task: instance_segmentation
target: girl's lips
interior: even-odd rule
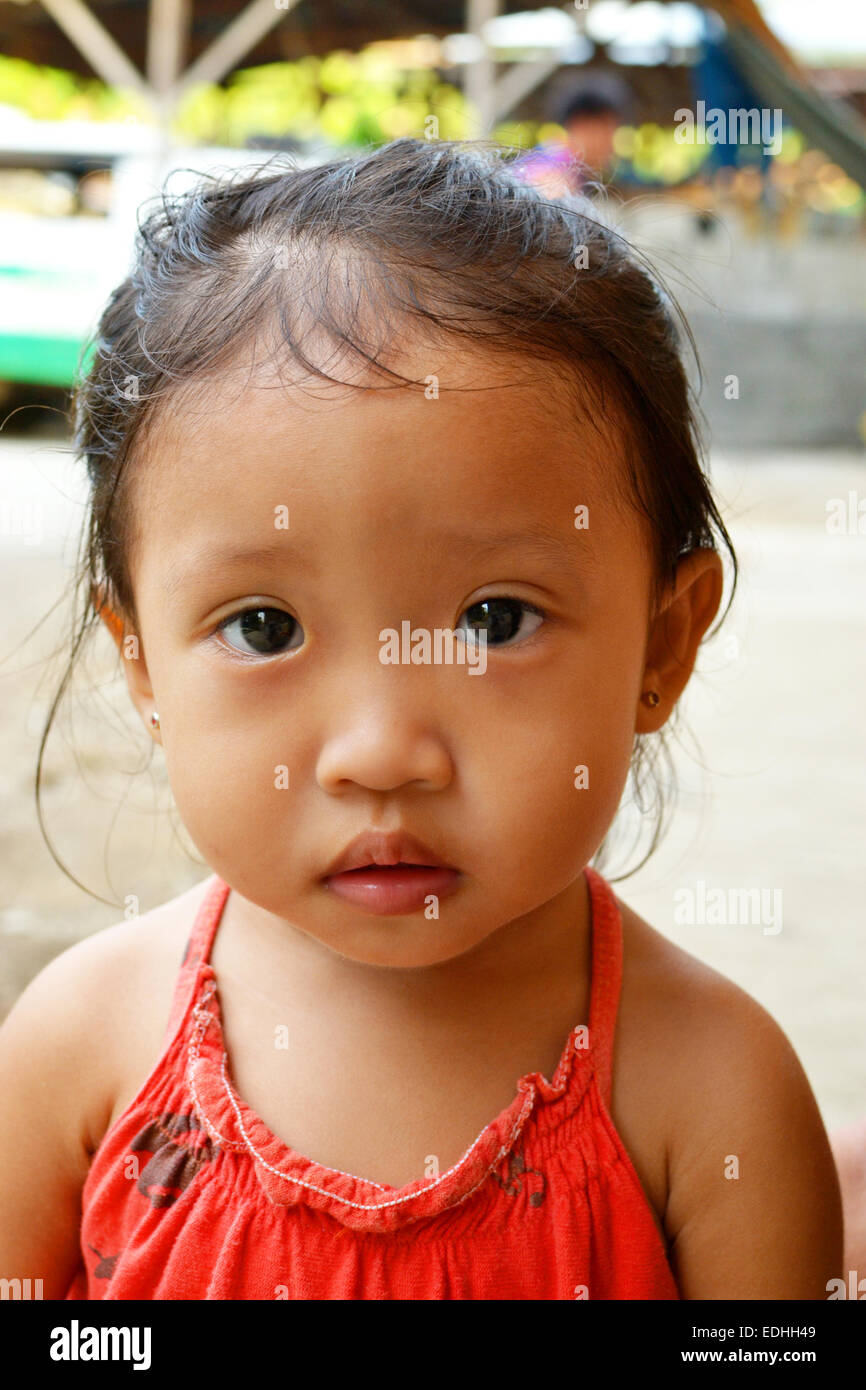
[[[324,880],[327,887],[338,896],[367,912],[379,915],[397,915],[415,911],[426,905],[426,899],[432,895],[438,898],[450,895],[457,889],[460,872],[449,868],[400,863],[392,866],[371,865],[331,875]]]

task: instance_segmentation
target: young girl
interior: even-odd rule
[[[401,140],[359,157],[209,184],[165,205],[142,227],[135,269],[110,299],[78,405],[79,440],[93,489],[83,586],[90,605],[73,647],[102,620],[115,638],[135,710],[163,752],[178,811],[212,873],[190,893],[66,950],[25,991],[0,1033],[0,1275],[43,1279],[45,1297],[80,1299],[822,1299],[843,1258],[838,1183],[824,1127],[801,1066],[782,1031],[748,994],[673,945],[619,900],[597,866],[629,775],[651,763],[721,601],[726,535],[696,453],[694,422],[671,309],[636,255],[577,198],[548,203],[493,146]]]

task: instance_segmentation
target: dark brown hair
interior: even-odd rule
[[[643,513],[653,560],[655,599],[673,577],[679,558],[697,546],[724,547],[737,575],[736,556],[705,476],[694,398],[681,357],[682,337],[695,346],[681,313],[649,266],[583,195],[551,200],[523,179],[513,151],[493,143],[399,139],[374,150],[299,169],[286,155],[251,174],[203,180],[188,193],[164,199],[140,227],[133,271],[112,295],[98,326],[92,362],[75,395],[76,444],[89,473],[90,501],[75,583],[77,610],[70,659],[46,718],[36,772],[37,806],[41,828],[40,781],[45,743],[87,634],[99,623],[95,595],[137,627],[131,568],[137,525],[134,510],[135,449],[164,400],[272,330],[275,345],[315,376],[337,381],[304,351],[304,327],[312,324],[391,383],[415,384],[382,361],[399,328],[414,322],[425,334],[468,339],[480,348],[546,362],[573,390],[574,409],[602,427],[616,426],[624,457],[611,465],[610,488]],[[644,863],[660,840],[666,807],[659,760],[672,767],[665,732],[637,737],[631,772],[638,805],[656,824]]]

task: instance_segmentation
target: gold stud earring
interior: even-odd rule
[[[659,693],[653,690],[642,692],[641,700],[650,707],[656,707],[660,702],[660,697]]]
[[[155,711],[153,711],[150,718],[151,725],[153,729],[160,729],[160,719],[159,714]]]

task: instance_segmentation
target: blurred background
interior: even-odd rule
[[[863,912],[866,616],[866,11],[847,0],[720,0],[712,5],[591,0],[556,6],[494,0],[250,0],[246,7],[223,0],[0,0],[0,708],[0,1017],[49,958],[82,936],[170,898],[209,874],[176,818],[158,751],[135,719],[109,638],[98,635],[64,700],[45,755],[43,811],[54,851],[90,894],[63,874],[41,836],[33,788],[40,734],[64,664],[71,619],[67,598],[84,504],[84,470],[70,449],[67,404],[89,333],[110,290],[126,273],[138,212],[167,177],[177,189],[201,172],[259,163],[286,149],[303,165],[406,135],[435,139],[492,137],[509,145],[524,175],[554,197],[575,188],[574,154],[594,170],[586,191],[614,208],[617,225],[653,260],[690,319],[703,370],[693,375],[707,425],[712,481],[744,569],[732,613],[717,638],[707,644],[683,701],[685,731],[675,748],[680,803],[661,849],[616,890],[655,927],[742,985],[768,1008],[794,1043],[831,1129],[866,1114],[866,937]],[[761,922],[682,921],[681,896],[754,889],[782,893],[782,930],[767,932]],[[627,802],[610,878],[639,861],[629,850],[640,816]]]

